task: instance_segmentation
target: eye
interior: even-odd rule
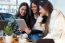
[[[25,9],[20,9],[23,10]]]

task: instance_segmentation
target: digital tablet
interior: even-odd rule
[[[23,29],[28,28],[26,23],[24,19],[16,19],[16,23],[18,24],[19,28]]]

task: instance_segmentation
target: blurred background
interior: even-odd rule
[[[30,5],[30,1],[32,0],[0,0],[0,13],[10,13],[14,15],[15,15],[18,9],[18,6],[21,4],[19,3],[26,2]],[[62,11],[61,12],[65,15],[65,0],[48,0],[53,4],[54,8],[54,9],[58,9]]]

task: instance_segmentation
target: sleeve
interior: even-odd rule
[[[40,31],[44,31],[44,26],[45,24],[42,25],[41,23],[43,19],[41,16],[39,16],[35,24],[33,29],[40,30]]]

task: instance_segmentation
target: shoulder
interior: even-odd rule
[[[63,14],[60,10],[55,9],[55,11],[54,9],[51,15],[50,22],[49,26],[53,28],[60,28],[61,26],[61,28],[65,27],[64,24],[65,26],[65,18]]]
[[[55,19],[54,18],[56,19],[59,18],[65,18],[63,14],[60,10],[54,9],[51,14],[51,19]]]
[[[60,10],[54,9],[51,14],[52,17],[54,17],[58,16],[61,12]]]

